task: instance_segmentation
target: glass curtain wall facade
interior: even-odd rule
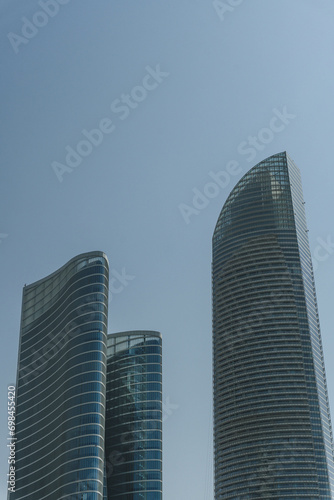
[[[105,407],[108,295],[108,260],[102,252],[92,252],[77,256],[53,274],[24,288],[23,295],[17,381],[16,424],[16,492],[10,494],[9,500],[102,500],[104,493]]]
[[[229,196],[218,218],[213,237],[212,287],[213,293],[213,374],[214,408],[215,499],[234,499],[238,498],[288,500],[298,498],[318,500],[333,499],[333,441],[312,264],[308,240],[300,172],[288,155],[284,152],[270,157],[256,165],[238,183]]]
[[[151,331],[131,331],[108,335],[107,360],[106,446],[106,470],[108,494],[108,500],[162,500],[162,341],[160,333]]]

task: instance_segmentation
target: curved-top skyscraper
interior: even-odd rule
[[[311,257],[309,247],[300,174],[292,160],[283,152],[270,157],[253,167],[238,183],[229,196],[218,218],[213,237],[212,284],[213,288],[213,357],[215,484],[215,499],[303,499],[322,500],[333,499],[333,443],[322,348]]]
[[[51,275],[24,288],[23,293],[17,384],[16,445],[16,492],[10,494],[10,500],[78,500],[85,499],[103,500],[106,491],[104,467],[105,445],[105,398],[107,342],[108,272],[108,260],[103,252],[91,252],[77,256]]]

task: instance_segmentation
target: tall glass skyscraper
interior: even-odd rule
[[[108,499],[117,500],[162,500],[162,341],[160,332],[146,331],[130,331],[108,335],[106,430],[106,462]]]
[[[17,380],[16,425],[16,492],[10,494],[10,500],[44,500],[77,499],[102,500],[104,495],[105,405],[108,287],[108,260],[102,252],[91,252],[74,258],[53,274],[23,289],[22,311]]]
[[[294,498],[318,500],[334,498],[333,442],[313,272],[307,230],[299,169],[284,151],[266,159],[255,166],[240,180],[230,194],[218,218],[213,237],[212,285],[213,289],[213,358],[215,486],[215,499],[266,499],[285,500]]]

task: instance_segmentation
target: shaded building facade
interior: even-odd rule
[[[108,335],[107,346],[106,436],[106,469],[108,496],[108,500],[162,500],[162,340],[160,332],[148,331],[130,331]]]
[[[10,500],[104,499],[104,472],[105,389],[106,379],[108,283],[108,260],[102,252],[91,252],[75,257],[53,274],[23,288],[23,295],[17,380],[16,419],[16,491],[9,496]]]
[[[212,286],[213,296],[213,359],[215,499],[258,498],[269,499],[331,499],[333,494],[333,441],[312,264],[308,240],[300,173],[293,161],[283,152],[265,159],[246,173],[231,192],[219,216],[213,235]]]
[[[22,309],[16,390],[16,452],[15,461],[16,477],[15,492],[7,494],[10,500],[162,500],[162,341],[160,332],[135,331],[107,335],[108,309],[108,261],[104,252],[90,252],[76,256],[57,271],[23,289]]]

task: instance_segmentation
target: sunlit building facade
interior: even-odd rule
[[[213,237],[212,285],[213,289],[213,355],[215,500],[244,498],[285,500],[295,498],[324,500],[333,498],[333,441],[313,272],[308,239],[300,172],[288,155],[284,152],[270,157],[253,167],[238,183],[230,194],[218,218]]]
[[[108,500],[162,500],[162,340],[160,332],[148,331],[129,331],[108,335],[107,346],[107,392],[106,415],[106,470],[108,494]]]

